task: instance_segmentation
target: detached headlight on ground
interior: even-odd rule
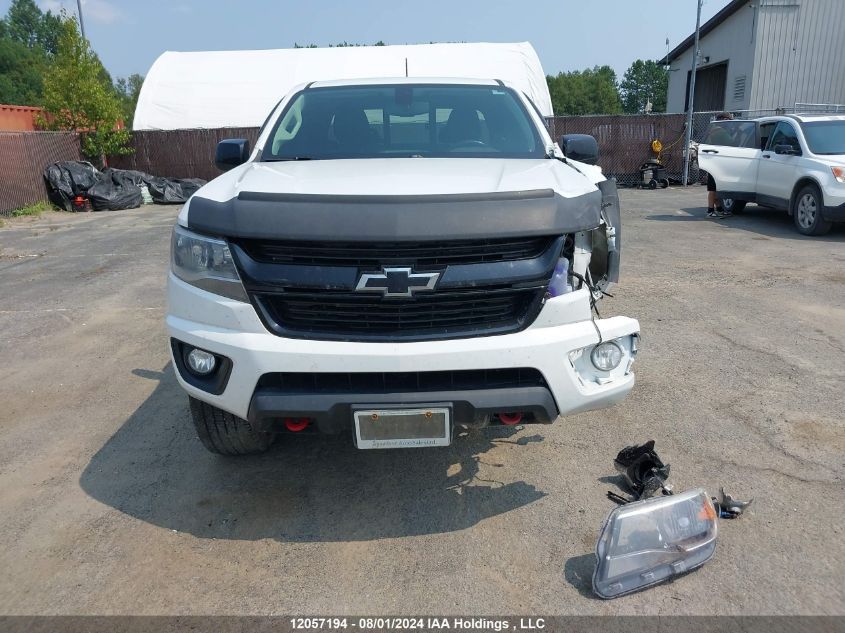
[[[596,545],[597,566],[593,578],[593,591],[602,598],[612,598],[644,588],[695,568],[708,561],[715,551],[717,532],[717,513],[705,490],[695,489],[680,494],[653,498],[624,505],[613,510],[604,525]]]
[[[591,359],[594,366],[598,369],[604,371],[610,371],[616,368],[620,363],[624,354],[618,344],[612,341],[606,341],[595,346],[591,353]]]
[[[225,241],[198,235],[178,225],[173,230],[171,248],[171,266],[174,274],[187,283],[216,294],[241,301],[247,301],[247,296],[240,280],[228,245]]]

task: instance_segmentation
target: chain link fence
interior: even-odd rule
[[[241,128],[198,129],[157,131],[133,131],[130,147],[134,150],[132,154],[111,158],[110,166],[122,169],[133,169],[156,175],[174,178],[199,178],[210,180],[218,176],[222,172],[214,166],[214,156],[217,143],[221,140],[231,138],[247,138],[252,147],[257,140],[259,127]]]
[[[45,167],[58,160],[80,160],[80,143],[78,134],[71,132],[31,132],[0,132],[0,163],[2,170],[0,177],[0,216],[8,216],[14,210],[47,200],[47,192],[42,175]]]
[[[670,179],[679,180],[683,167],[683,150],[685,123],[685,115],[681,114],[663,115],[596,115],[555,117],[549,120],[549,128],[554,140],[565,134],[587,134],[596,138],[599,146],[599,163],[607,176],[614,176],[621,185],[634,185],[641,180],[640,168],[648,159],[659,158],[666,167]],[[660,140],[663,148],[659,155],[652,151],[653,140]]]

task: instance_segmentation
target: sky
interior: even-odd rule
[[[340,42],[400,44],[489,41],[496,42],[531,41],[547,74],[583,69],[597,65],[610,65],[620,78],[635,59],[658,59],[667,53],[666,38],[671,49],[695,29],[696,0],[509,0],[427,0],[421,3],[396,0],[99,0],[82,0],[86,36],[113,77],[145,73],[163,51],[233,50],[293,47],[294,43],[326,45]],[[35,0],[44,9],[56,11],[64,7],[75,16],[76,0]],[[702,23],[719,11],[730,0],[704,0]],[[7,12],[11,0],[0,0],[0,16]]]

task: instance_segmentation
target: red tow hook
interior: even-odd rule
[[[501,422],[506,425],[515,425],[520,423],[523,417],[523,412],[513,412],[511,413],[499,413],[498,416]]]
[[[284,418],[284,424],[287,430],[291,432],[298,432],[302,431],[309,426],[310,422],[311,422],[310,418]]]

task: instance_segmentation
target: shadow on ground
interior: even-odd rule
[[[836,242],[845,242],[845,224],[835,224],[828,235],[818,236],[807,236],[800,234],[794,224],[792,217],[787,214],[785,210],[778,210],[750,204],[742,213],[723,219],[714,219],[706,216],[706,206],[696,207],[689,207],[681,209],[687,215],[671,214],[657,214],[646,216],[646,220],[674,222],[713,222],[734,230],[741,230],[757,234],[761,237],[751,239],[766,239],[772,237],[799,240],[820,240]]]
[[[594,553],[591,553],[569,558],[564,565],[564,576],[567,582],[578,590],[579,594],[587,598],[598,600],[592,589],[592,578],[596,565],[596,557]]]
[[[450,448],[429,450],[358,451],[347,436],[325,438],[286,436],[264,455],[228,459],[207,453],[196,437],[189,418],[187,401],[168,364],[162,372],[138,369],[132,373],[159,383],[151,395],[92,458],[79,482],[89,496],[135,518],[166,528],[205,538],[252,540],[268,538],[293,542],[344,542],[450,532],[468,528],[483,520],[540,500],[546,494],[523,481],[501,482],[479,479],[479,461],[499,442],[522,446],[543,439],[539,434],[510,440],[516,430],[499,426],[458,438]],[[488,458],[486,472],[498,466]]]

